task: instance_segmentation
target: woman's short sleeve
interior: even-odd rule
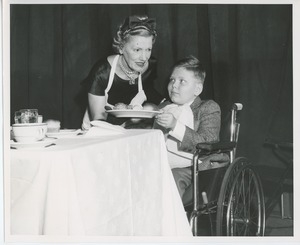
[[[88,92],[95,95],[104,96],[105,94],[105,90],[107,86],[108,82],[109,75],[111,68],[111,67],[107,60],[103,61],[98,61],[93,67],[87,79],[87,83],[90,84],[90,85]]]

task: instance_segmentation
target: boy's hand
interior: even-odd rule
[[[175,128],[177,121],[173,114],[169,113],[164,113],[157,115],[155,118],[156,123],[163,127],[167,129],[169,129],[173,130]]]

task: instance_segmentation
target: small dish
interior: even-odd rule
[[[13,148],[19,149],[26,148],[39,148],[49,146],[54,143],[57,139],[55,138],[47,138],[47,137],[42,140],[34,142],[27,142],[29,143],[23,142],[16,142],[12,140],[10,142],[10,147]]]
[[[107,110],[106,112],[116,117],[123,118],[151,118],[158,114],[162,113],[161,111],[157,111],[143,110]]]
[[[52,132],[46,133],[46,136],[49,137],[54,137],[58,138],[70,136],[74,136],[80,133],[82,131],[79,129],[60,129],[60,131],[58,132]]]

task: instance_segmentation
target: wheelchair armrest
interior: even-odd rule
[[[216,153],[228,152],[232,150],[236,147],[236,142],[218,142],[214,143],[199,143],[196,145],[196,149],[200,151],[199,153],[205,155]]]
[[[264,145],[269,146],[271,146],[273,153],[284,163],[287,168],[292,168],[293,166],[293,144],[292,142],[288,142],[277,140],[278,139],[267,138],[264,143]]]

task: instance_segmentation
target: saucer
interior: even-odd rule
[[[10,147],[13,148],[19,149],[26,148],[39,148],[48,146],[52,144],[56,141],[56,138],[47,138],[47,137],[42,140],[34,142],[16,142],[12,140],[10,142]]]

